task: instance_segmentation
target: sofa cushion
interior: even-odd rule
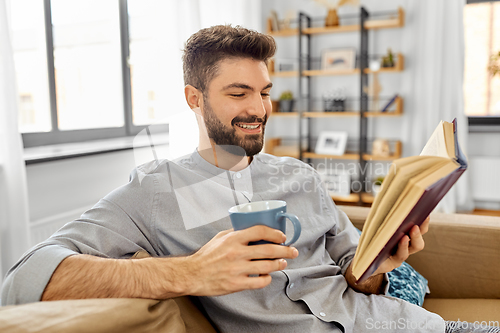
[[[485,321],[489,326],[500,326],[500,299],[455,299],[433,298],[427,298],[424,302],[423,307],[429,311],[439,314],[444,320],[458,321],[458,320],[472,323],[476,321],[481,322]]]

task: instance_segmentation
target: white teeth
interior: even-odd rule
[[[237,124],[237,126],[238,126],[245,129],[255,129],[259,127],[259,125],[251,125]]]

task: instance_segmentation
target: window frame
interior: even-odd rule
[[[128,9],[127,0],[119,0],[119,14],[120,44],[121,50],[120,54],[122,79],[122,84],[124,112],[124,126],[120,127],[104,128],[96,128],[76,130],[60,130],[58,127],[58,121],[55,78],[54,49],[53,31],[51,9],[51,0],[43,0],[44,12],[45,38],[47,54],[47,63],[49,86],[50,114],[52,131],[47,132],[38,132],[22,133],[24,148],[34,147],[55,144],[70,143],[94,140],[98,140],[138,135],[137,134],[146,128],[151,126],[157,131],[168,133],[169,129],[169,124],[139,125],[133,125],[131,90],[131,82],[130,69],[128,62],[130,52],[129,45],[130,41],[129,36],[129,32]]]
[[[469,132],[500,132],[500,116],[468,116]],[[477,3],[490,2],[499,2],[500,0],[467,0],[465,5]]]

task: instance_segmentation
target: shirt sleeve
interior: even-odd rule
[[[77,254],[85,254],[108,258],[125,258],[129,257],[139,250],[145,250],[153,256],[158,255],[158,250],[150,226],[154,208],[155,192],[155,175],[149,175],[138,177],[138,172],[134,169],[129,183],[115,190],[99,201],[93,208],[86,212],[78,219],[68,223],[48,239],[29,250],[8,272],[3,284],[1,297],[2,305],[12,305],[39,301],[46,286],[59,263],[69,256]]]
[[[328,204],[336,219],[337,223],[329,232],[327,235],[327,242],[326,244],[327,250],[332,258],[341,268],[342,274],[345,274],[354,257],[360,237],[358,230],[354,226],[345,213],[336,207],[332,200],[330,199]],[[383,295],[387,295],[389,290],[390,282],[388,273],[384,273],[383,279],[384,287]]]

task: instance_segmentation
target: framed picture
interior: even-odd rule
[[[332,170],[324,168],[317,170],[322,180],[325,184],[328,191],[330,195],[349,196],[351,192],[351,173],[346,170]]]
[[[326,131],[320,133],[316,146],[315,151],[318,154],[340,155],[344,154],[347,141],[347,136],[348,136],[347,132],[336,132]]]
[[[323,70],[347,70],[355,68],[356,56],[356,52],[354,48],[350,48],[346,49],[338,49],[324,50],[321,57]]]

